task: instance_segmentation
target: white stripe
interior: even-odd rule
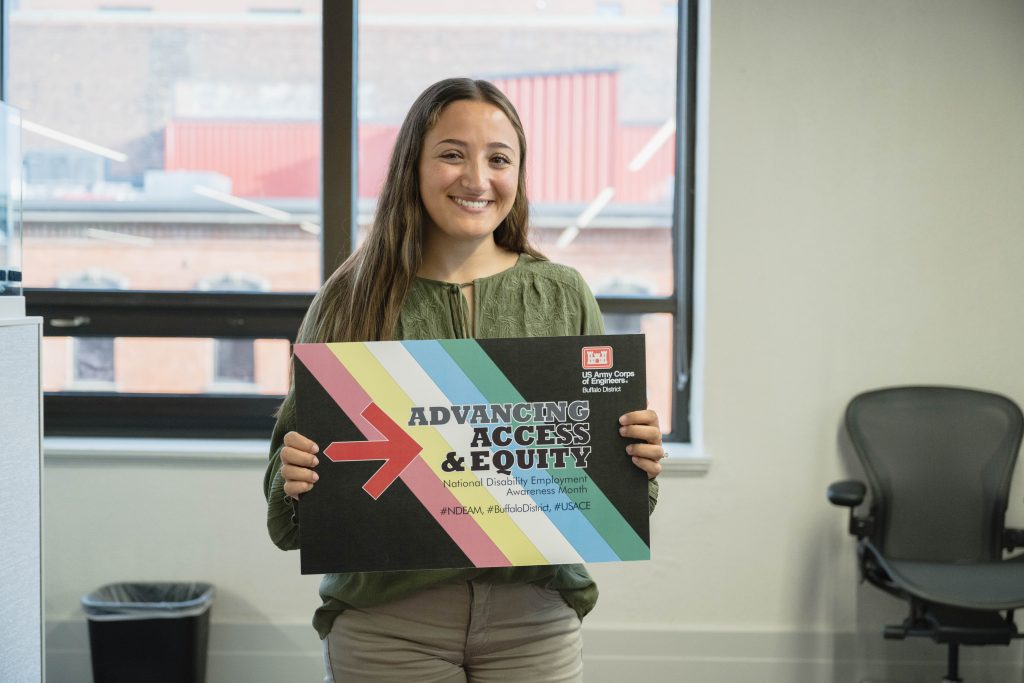
[[[153,245],[154,241],[152,238],[143,237],[124,233],[93,228],[90,228],[85,231],[86,236],[91,238],[128,244],[135,246],[139,246],[148,247]]]
[[[608,186],[601,191],[579,216],[574,224],[582,229],[587,227],[594,218],[604,209],[614,196],[615,192],[614,187]]]
[[[21,125],[23,130],[37,134],[109,159],[118,162],[125,162],[128,158],[126,154],[88,141],[36,123],[22,118]]]
[[[448,406],[452,403],[399,341],[379,344],[366,345],[392,376],[401,378],[401,386],[416,406]],[[507,513],[547,560],[562,563],[582,563],[583,559],[543,511]],[[435,427],[444,439],[457,450],[467,447],[473,439],[473,426],[450,423]],[[508,495],[508,490],[522,491],[522,487],[517,484],[512,486],[486,487],[500,505],[515,505],[534,500],[528,494]],[[474,473],[475,477],[483,483],[482,476],[492,476],[504,479],[511,478],[497,473]]]
[[[635,172],[641,169],[665,143],[675,131],[676,122],[674,118],[670,118],[663,125],[648,141],[627,166],[628,172]]]
[[[294,220],[293,216],[289,213],[260,203],[245,199],[201,185],[196,185],[193,189],[196,194],[233,206],[283,222],[290,222]]]
[[[574,240],[579,233],[581,229],[586,228],[590,223],[605,207],[610,202],[616,192],[612,186],[608,186],[601,191],[591,202],[577,218],[575,222],[566,228],[560,235],[556,243],[557,248],[565,248]]]

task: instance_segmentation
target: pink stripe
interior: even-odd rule
[[[401,474],[402,479],[419,501],[467,556],[476,567],[512,566],[510,561],[470,515],[440,515],[442,508],[461,505],[421,457],[417,457]],[[383,436],[361,415],[372,399],[327,346],[320,344],[295,344],[294,354],[320,383],[369,441],[383,440]]]
[[[360,384],[356,381],[337,357],[325,344],[295,344],[293,353],[311,373],[369,441],[378,441],[384,438],[363,416],[363,412],[372,401]]]
[[[508,566],[512,564],[471,515],[440,515],[442,508],[462,505],[442,483],[421,457],[417,457],[401,474],[401,478],[418,499],[476,567],[489,567]]]

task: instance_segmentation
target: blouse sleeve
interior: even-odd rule
[[[577,272],[578,282],[578,288],[581,304],[581,335],[601,335],[605,333],[603,318],[597,302],[591,290],[583,278]],[[657,504],[659,489],[659,483],[655,480],[648,480],[648,492],[649,514],[653,513]]]
[[[290,410],[279,415],[271,440],[270,459],[265,473],[263,485],[264,494],[267,501],[267,528],[272,541],[283,550],[297,549],[299,545],[299,529],[295,512],[295,501],[283,492],[284,479],[280,471],[281,465],[280,456],[284,435],[295,428],[294,410]]]

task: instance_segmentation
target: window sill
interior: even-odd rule
[[[692,443],[676,443],[666,442],[662,445],[670,456],[662,462],[663,471],[661,477],[698,477],[705,476],[711,467],[711,458],[706,455],[701,447]]]
[[[268,460],[269,440],[261,439],[191,439],[51,436],[43,439],[44,460],[51,461],[90,459],[123,462],[152,462],[156,461],[242,463],[256,463],[263,464]]]

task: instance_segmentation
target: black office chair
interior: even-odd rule
[[[948,646],[948,669],[944,681],[959,682],[959,645],[1007,645],[1019,635],[1013,619],[1013,610],[1024,605],[1024,555],[1004,559],[1004,552],[1024,545],[1024,530],[1006,529],[1004,523],[1011,477],[1024,431],[1024,418],[1018,405],[1000,395],[967,389],[936,387],[895,387],[856,395],[846,409],[846,427],[869,481],[872,500],[868,517],[858,517],[854,509],[864,501],[866,487],[861,481],[840,481],[828,487],[829,502],[850,508],[849,532],[858,538],[858,558],[863,579],[909,603],[910,614],[902,624],[884,627],[884,638],[929,637]]]

